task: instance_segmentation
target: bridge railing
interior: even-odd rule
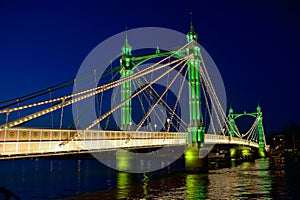
[[[187,145],[187,133],[183,132],[146,132],[124,131],[116,131],[90,130],[86,131],[78,130],[54,129],[38,129],[15,128],[11,129],[0,129],[0,155],[32,154],[47,153],[51,152],[55,153],[60,152],[75,151],[98,150],[125,148],[160,146],[171,145]],[[252,146],[253,147],[258,148],[258,144],[251,141],[239,138],[230,138],[229,136],[205,134],[205,143],[210,144],[231,144]]]
[[[253,147],[257,148],[259,147],[258,143],[253,142],[253,141],[240,138],[227,136],[221,135],[205,134],[205,143],[210,144],[231,144],[244,145]]]
[[[94,150],[138,147],[149,146],[181,145],[186,144],[186,133],[168,132],[170,133],[158,132],[145,132],[123,131],[116,131],[90,130],[86,131],[78,130],[43,129],[12,128],[14,129],[0,129],[0,154],[3,155],[30,154],[69,151]],[[64,145],[60,145],[63,143],[69,141]]]

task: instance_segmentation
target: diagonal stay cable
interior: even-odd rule
[[[179,102],[182,92],[183,87],[187,76],[188,70],[186,70],[184,76],[182,78],[182,82],[181,84],[178,92],[176,101],[173,109],[171,113],[170,122],[171,123],[168,123],[167,131],[168,133],[170,129],[170,125],[172,124],[174,128],[175,124],[174,126],[172,122],[173,120],[176,108]],[[183,64],[185,65],[188,63]],[[178,129],[177,130],[178,132]]]
[[[161,103],[170,111],[168,112],[172,112],[172,109],[162,98]],[[185,126],[188,126],[188,124],[183,120],[175,113],[174,114],[177,120],[178,121],[182,122]],[[150,86],[151,90],[155,92],[153,93],[158,97],[160,96],[157,91],[152,87],[154,86]],[[147,78],[143,76],[141,77],[143,78],[145,82],[148,82]],[[138,68],[137,69],[138,71]]]
[[[100,122],[110,114],[119,108],[125,103],[136,96],[142,92],[155,82],[163,77],[172,70],[179,66],[180,64],[184,62],[184,60],[182,61],[181,59],[181,62],[180,62],[173,67],[168,70],[155,79],[153,82],[151,82],[146,86],[134,94],[132,95],[128,98],[123,101],[118,105],[114,108],[109,111],[94,121],[87,127],[86,128],[85,130],[89,130],[90,129],[96,124]]]
[[[182,72],[183,68],[187,65],[183,65],[177,73],[176,75],[164,91],[160,96],[158,100],[156,101],[155,105],[150,108],[150,109],[144,117],[140,122],[138,125],[137,129],[135,130],[137,131],[139,130],[145,121],[149,116],[154,108],[158,103],[158,101],[159,103],[165,94],[166,94],[170,87],[174,82],[181,72]],[[152,81],[155,82],[157,81]],[[179,64],[181,64],[180,62]]]
[[[170,64],[184,60],[186,58],[182,58],[169,63],[165,64],[151,70],[145,71],[147,70],[143,70],[143,73],[139,73],[138,75],[131,75],[126,78],[120,79],[111,83],[105,84],[101,86],[77,93],[74,95],[84,94],[84,95],[74,98],[70,100],[64,100],[71,95],[63,97],[63,102],[50,107],[34,113],[18,119],[11,122],[7,123],[1,125],[0,128],[10,128],[33,119],[49,113],[53,111],[69,105],[77,102],[95,95],[110,89],[120,85],[125,82],[129,80],[138,78],[144,75],[160,69],[165,67]]]

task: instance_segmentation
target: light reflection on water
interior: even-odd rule
[[[208,187],[207,195],[212,199],[218,199],[222,197],[226,199],[239,198],[243,198],[264,199],[271,198],[270,192],[272,180],[270,174],[268,170],[268,160],[262,159],[257,161],[254,163],[249,163],[247,162],[232,168],[221,169],[212,171],[210,171],[209,177],[210,183]],[[219,195],[222,194],[222,196]]]
[[[7,189],[23,199],[53,199],[57,198],[76,199],[179,199],[243,199],[247,198],[256,199],[297,199],[296,195],[300,182],[299,161],[286,161],[279,159],[275,160],[271,159],[260,159],[250,163],[243,163],[237,166],[233,161],[228,167],[219,169],[209,170],[209,174],[191,174],[187,173],[183,170],[178,170],[178,166],[183,166],[180,160],[167,169],[155,172],[143,174],[132,174],[121,172],[117,172],[103,165],[95,160],[54,160],[35,159],[31,160],[13,160],[0,162],[0,187]]]

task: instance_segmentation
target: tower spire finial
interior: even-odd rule
[[[129,27],[125,26],[125,44],[128,44],[128,28]]]
[[[124,44],[121,49],[122,49],[123,54],[126,55],[130,56],[131,54],[131,46],[129,45],[128,38],[128,34],[127,25],[125,28],[125,40]]]
[[[190,31],[191,33],[194,32],[193,21],[192,11],[191,13],[190,11]]]
[[[190,12],[190,30],[187,35],[187,39],[189,43],[190,41],[194,40],[197,41],[198,37],[198,35],[195,31],[193,26],[192,17],[192,12]]]

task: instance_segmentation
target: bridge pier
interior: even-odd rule
[[[118,150],[116,153],[116,169],[120,171],[130,171],[132,170],[134,166],[133,165],[134,158],[132,153],[126,150]]]
[[[232,159],[236,159],[240,161],[250,161],[254,160],[256,156],[254,150],[253,151],[250,147],[242,146],[237,146],[239,147],[231,148],[230,151],[230,158]]]
[[[185,170],[190,173],[204,173],[208,172],[208,157],[207,155],[208,153],[207,149],[203,148],[198,148],[198,146],[196,145],[188,147],[184,154],[185,162]]]
[[[252,152],[251,153],[251,148],[245,147],[244,146],[241,150],[241,154],[242,158],[243,161],[247,161],[254,160],[254,156]]]
[[[232,148],[229,150],[230,154],[230,158],[233,159],[237,158],[237,150],[234,148]]]
[[[266,156],[266,152],[264,148],[259,148],[258,150],[258,154],[259,158],[265,158]]]

